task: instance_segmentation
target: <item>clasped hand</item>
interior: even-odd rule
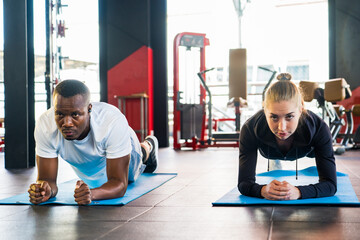
[[[47,201],[51,198],[53,193],[51,187],[47,181],[40,181],[37,183],[31,184],[29,190],[28,190],[30,201],[31,203],[36,204],[42,203]],[[91,191],[88,185],[81,180],[79,180],[76,184],[74,192],[74,197],[76,202],[80,205],[86,205],[91,203]]]
[[[74,196],[75,200],[78,204],[79,205],[86,205],[91,203],[91,191],[88,185],[81,180],[78,180],[74,191]]]
[[[38,181],[40,182],[31,184],[29,189],[28,190],[30,201],[30,202],[34,204],[38,204],[44,202],[46,202],[51,197],[52,193],[51,187],[47,181]]]
[[[262,187],[261,191],[261,195],[266,199],[271,200],[295,200],[300,198],[301,194],[299,189],[286,181],[281,182],[277,180],[274,180],[268,184],[267,185]]]

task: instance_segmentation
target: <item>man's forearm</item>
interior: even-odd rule
[[[127,189],[127,183],[122,182],[115,180],[109,180],[108,182],[97,188],[91,189],[91,200],[110,199],[123,197],[124,196]]]

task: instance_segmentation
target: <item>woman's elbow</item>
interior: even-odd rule
[[[330,193],[332,197],[333,196],[336,194],[337,190],[337,184],[335,183],[333,183],[331,187]]]
[[[327,187],[326,192],[321,193],[323,194],[320,193],[317,197],[330,197],[335,195],[337,191],[337,184],[332,182],[328,182],[328,189]]]
[[[244,182],[239,182],[241,183],[238,183],[237,187],[239,191],[242,195],[248,195],[247,187],[242,183]]]

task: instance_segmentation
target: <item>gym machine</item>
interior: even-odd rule
[[[205,103],[206,93],[204,87],[200,85],[196,78],[195,72],[190,72],[189,68],[199,68],[201,72],[205,70],[205,47],[209,45],[209,40],[206,36],[206,34],[196,33],[184,32],[176,35],[174,42],[174,75],[173,98],[174,105],[173,116],[174,114],[173,121],[174,121],[173,128],[174,149],[181,149],[181,147],[191,147],[195,150],[199,147],[198,140],[205,142],[205,133],[202,128],[205,123]],[[179,61],[180,57],[190,59],[184,63],[187,65],[180,65]],[[190,79],[192,80],[182,81],[180,86],[180,78]],[[184,143],[180,143],[180,139],[185,139]],[[181,71],[181,77],[180,74],[180,68],[185,69],[185,71]],[[194,58],[198,58],[200,61],[194,61]],[[180,103],[183,98],[184,102]]]
[[[230,87],[231,104],[235,107],[235,118],[225,118],[215,119],[212,115],[212,95],[210,90],[206,83],[206,72],[214,69],[206,69],[205,64],[205,47],[209,45],[209,40],[205,34],[186,32],[177,34],[174,40],[174,74],[173,99],[174,103],[173,118],[174,123],[173,128],[173,146],[177,151],[183,147],[189,147],[195,150],[200,148],[215,147],[239,147],[240,115],[240,107],[246,104],[245,100],[239,97],[234,96]],[[236,132],[216,132],[218,123],[222,121],[232,121],[236,123]],[[230,61],[232,56],[241,55],[241,59],[246,58],[246,53],[245,49],[232,49],[230,52]],[[246,62],[242,61],[243,68],[235,68],[244,75],[242,83],[245,83],[245,87],[241,86],[246,95]],[[229,75],[229,83],[232,79]],[[199,59],[199,61],[194,61],[194,59]],[[231,72],[231,65],[229,70]]]
[[[355,149],[360,149],[360,125],[359,125],[356,130],[354,134],[353,133],[353,138],[352,138],[354,146],[353,144],[353,147]],[[360,117],[360,104],[354,104],[351,109],[353,116]]]
[[[331,79],[325,82],[325,88],[320,88],[318,82],[300,81],[299,85],[303,92],[304,101],[311,102],[314,98],[317,101],[318,107],[322,109],[322,118],[324,119],[328,116],[328,123],[334,145],[334,152],[337,154],[343,154],[345,150],[353,148],[354,139],[352,134],[353,130],[353,109],[346,109],[340,105],[336,105],[337,102],[350,98],[352,93],[349,86],[344,78],[339,78],[335,79]],[[345,126],[345,133],[341,134],[340,131]],[[341,139],[339,143],[337,139]],[[354,110],[357,110],[356,106]]]

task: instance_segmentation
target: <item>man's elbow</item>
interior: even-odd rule
[[[120,192],[119,194],[118,192],[114,198],[119,198],[124,197],[125,193],[126,192]]]
[[[119,198],[124,196],[126,192],[127,188],[127,183],[122,182],[118,182],[120,183],[117,183],[116,194],[116,198]]]
[[[124,196],[126,192],[126,188],[124,189],[123,189],[119,192],[118,197],[118,198],[123,197],[124,197]]]

